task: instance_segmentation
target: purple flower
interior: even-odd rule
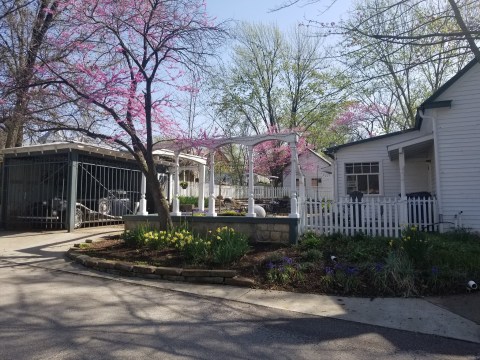
[[[293,259],[289,257],[284,257],[283,260],[284,263],[290,265],[294,264],[293,263]]]
[[[358,273],[358,269],[356,267],[348,266],[346,269],[346,274],[352,276],[357,274]]]
[[[326,267],[325,270],[326,275],[333,275],[334,273],[334,269],[330,267]]]
[[[376,263],[374,268],[376,272],[380,272],[383,271],[384,265],[380,263]]]
[[[438,267],[434,266],[433,266],[431,270],[433,275],[437,275],[439,271]]]
[[[267,265],[267,268],[270,269],[270,270],[275,268],[276,267],[275,264],[270,261]]]

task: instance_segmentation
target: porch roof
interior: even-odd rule
[[[410,158],[415,157],[419,154],[425,153],[430,150],[434,140],[433,133],[393,144],[387,146],[387,150],[390,160],[398,159],[399,150],[402,149],[404,150],[406,158]]]

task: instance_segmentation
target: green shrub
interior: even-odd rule
[[[385,260],[385,265],[377,269],[374,273],[374,283],[380,291],[382,293],[392,295],[402,295],[406,297],[414,295],[417,295],[417,290],[415,284],[415,270],[412,262],[405,252],[398,250],[394,250],[390,252]]]
[[[303,235],[300,241],[300,248],[306,250],[311,249],[315,249],[319,250],[323,243],[323,238],[312,232],[310,232]]]
[[[302,260],[304,260],[308,262],[317,262],[323,259],[324,255],[322,251],[315,248],[311,248],[301,253]]]
[[[246,213],[244,212],[240,212],[233,210],[225,210],[220,213],[217,214],[220,216],[245,216]]]
[[[397,241],[397,245],[400,249],[404,250],[413,264],[417,269],[424,269],[428,267],[429,262],[428,257],[428,253],[431,247],[431,242],[427,238],[427,233],[420,231],[414,226],[406,228],[402,232],[402,237]]]
[[[144,234],[150,231],[152,231],[151,227],[145,226],[138,226],[132,230],[128,230],[124,231],[122,237],[125,243],[128,247],[136,248],[141,247],[145,245],[145,241]]]
[[[194,196],[180,196],[178,197],[179,201],[179,204],[182,205],[192,205],[197,206],[198,204],[198,197]]]
[[[267,272],[266,276],[268,281],[274,284],[283,285],[293,285],[298,282],[304,282],[304,276],[299,265],[295,263],[293,259],[289,257],[283,257],[281,261],[276,263],[272,262],[267,262]]]
[[[207,238],[211,243],[211,259],[213,263],[223,265],[230,263],[237,260],[247,253],[249,246],[247,237],[245,234],[237,233],[234,229],[223,226],[225,227],[217,228],[215,232],[210,232]]]

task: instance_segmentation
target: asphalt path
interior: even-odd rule
[[[0,260],[0,359],[270,359],[480,359],[480,349],[478,344],[322,317],[318,317],[237,302],[182,293],[109,278],[95,277],[63,270],[53,270],[40,266],[42,259],[14,257],[4,254]]]

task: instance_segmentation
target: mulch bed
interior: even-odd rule
[[[322,293],[321,289],[315,286],[315,279],[320,277],[322,269],[318,268],[318,275],[314,269],[307,274],[304,282],[292,285],[288,285],[282,286],[269,283],[266,279],[267,265],[272,259],[277,259],[287,257],[295,259],[300,256],[294,248],[282,245],[269,243],[259,243],[252,246],[249,252],[238,261],[228,267],[227,269],[236,270],[238,275],[255,280],[258,288],[267,289],[283,290],[301,292]],[[225,269],[225,267],[213,266],[186,265],[183,257],[175,250],[153,250],[146,248],[135,249],[127,247],[119,236],[114,236],[89,244],[88,248],[78,250],[87,255],[98,258],[158,266],[186,268],[194,268]]]

